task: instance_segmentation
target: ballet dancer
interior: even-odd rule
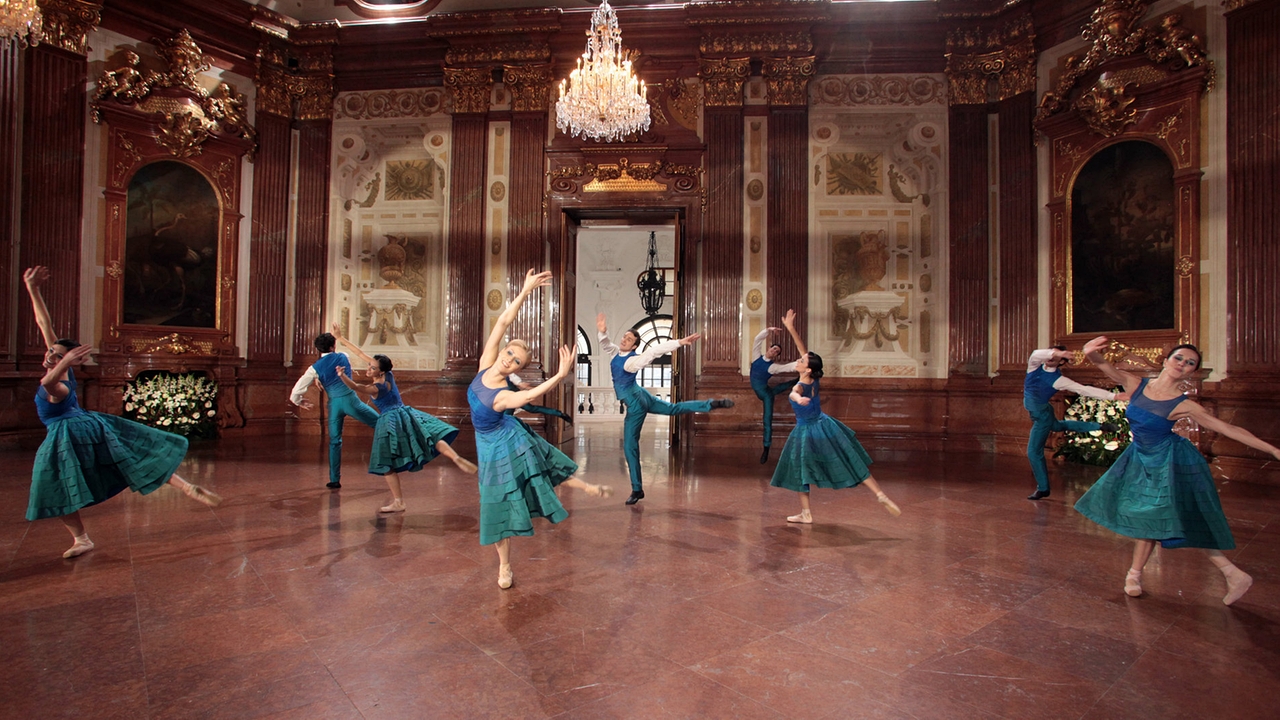
[[[567,426],[573,426],[573,418],[557,408],[553,408],[532,403],[529,403],[517,409],[533,414],[538,414],[561,419]],[[524,382],[519,376],[513,373],[507,377],[507,389],[512,391],[528,390],[534,388],[532,384]],[[516,410],[508,410],[509,415]]]
[[[323,333],[315,338],[314,345],[322,356],[303,373],[291,391],[290,401],[304,410],[312,410],[315,406],[304,395],[313,383],[319,383],[328,399],[329,411],[328,429],[329,439],[329,481],[325,487],[336,490],[341,488],[341,464],[344,420],[348,415],[373,428],[377,426],[378,415],[370,406],[360,400],[339,376],[335,369],[339,367],[344,368],[346,377],[351,375],[351,364],[343,352],[335,352],[336,342],[335,336],[330,333]]]
[[[168,483],[193,499],[212,507],[222,501],[216,493],[186,481],[175,472],[187,453],[188,439],[116,416],[84,410],[79,406],[76,391],[77,384],[72,367],[84,362],[93,348],[70,339],[57,339],[40,287],[51,277],[47,267],[37,266],[25,270],[23,277],[47,351],[42,364],[46,371],[34,396],[38,415],[48,432],[35,457],[26,520],[59,517],[74,539],[72,546],[61,555],[72,559],[95,549],[78,511],[114,496],[127,488],[146,496]]]
[[[1205,428],[1280,459],[1280,450],[1241,428],[1216,418],[1183,394],[1178,384],[1193,375],[1200,366],[1201,354],[1193,344],[1179,344],[1168,353],[1156,379],[1143,378],[1115,367],[1101,354],[1110,341],[1103,335],[1084,345],[1085,356],[1131,396],[1126,413],[1134,439],[1103,476],[1076,502],[1075,508],[1095,523],[1135,540],[1131,566],[1126,575],[1123,592],[1135,598],[1142,594],[1141,573],[1157,542],[1167,548],[1193,547],[1205,549],[1211,562],[1222,572],[1228,589],[1222,603],[1232,605],[1252,586],[1252,578],[1221,553],[1235,547],[1208,464],[1190,441],[1172,432],[1175,422],[1188,417]]]
[[[786,518],[791,523],[813,524],[809,494],[811,486],[834,489],[842,489],[865,484],[892,516],[900,516],[901,510],[882,490],[869,469],[872,460],[849,427],[821,411],[819,382],[823,374],[822,357],[808,350],[794,327],[794,313],[789,312],[783,323],[801,354],[795,365],[800,377],[789,396],[796,418],[796,424],[786,441],[771,481],[771,485],[800,493],[801,513]]]
[[[1051,433],[1065,431],[1082,433],[1095,431],[1114,432],[1118,429],[1114,424],[1080,421],[1058,420],[1050,401],[1059,391],[1068,391],[1083,396],[1106,400],[1117,400],[1116,393],[1080,384],[1065,377],[1060,371],[1061,366],[1070,362],[1072,355],[1062,344],[1051,348],[1034,350],[1029,357],[1024,384],[1024,407],[1028,412],[1033,423],[1027,449],[1027,454],[1038,489],[1026,499],[1039,500],[1051,495],[1044,450],[1045,443]]]
[[[353,391],[370,393],[379,414],[375,428],[369,463],[369,473],[384,476],[394,499],[390,504],[379,509],[380,513],[399,513],[405,511],[399,472],[416,472],[438,455],[445,456],[464,472],[476,474],[477,466],[459,455],[450,447],[460,431],[456,428],[430,414],[404,404],[392,373],[393,363],[386,355],[369,356],[342,336],[339,325],[335,324],[333,333],[337,342],[348,348],[368,364],[366,374],[369,384],[356,383],[340,366],[335,369],[343,383]]]
[[[765,464],[769,458],[772,440],[772,426],[775,396],[789,392],[794,384],[789,382],[782,382],[772,386],[769,383],[773,376],[784,373],[792,373],[796,371],[796,362],[782,363],[777,362],[781,353],[781,345],[771,342],[766,349],[765,342],[771,334],[782,332],[782,328],[768,327],[756,336],[753,343],[753,360],[750,367],[750,381],[752,389],[763,404],[763,449],[760,459],[760,464]],[[789,310],[787,314],[794,317],[794,310]]]
[[[484,347],[480,361],[480,370],[468,387],[467,396],[476,437],[479,472],[480,514],[480,545],[495,545],[499,560],[498,587],[508,589],[515,581],[510,562],[510,537],[534,535],[532,517],[543,517],[556,524],[568,515],[553,489],[561,485],[579,489],[597,497],[607,497],[613,491],[606,486],[587,484],[575,475],[579,466],[541,437],[523,428],[520,422],[506,412],[534,401],[559,384],[572,371],[575,357],[567,345],[559,349],[559,366],[556,374],[529,390],[510,391],[507,386],[507,377],[526,366],[531,356],[528,344],[518,338],[504,343],[503,338],[516,317],[519,308],[536,288],[551,284],[551,273],[528,270],[521,290],[498,317]]]

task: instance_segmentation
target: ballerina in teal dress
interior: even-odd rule
[[[503,339],[523,303],[536,288],[551,284],[551,273],[529,271],[519,294],[499,316],[482,352],[479,371],[468,388],[467,397],[476,434],[480,504],[480,545],[494,545],[499,558],[498,584],[503,590],[512,586],[514,579],[510,563],[510,537],[534,535],[532,519],[539,516],[557,524],[569,515],[553,490],[560,485],[580,489],[596,497],[609,497],[612,488],[589,484],[574,476],[579,467],[569,458],[539,436],[523,428],[518,420],[505,412],[526,405],[561,383],[573,371],[574,355],[568,345],[560,348],[557,374],[528,390],[508,390],[507,378],[527,365],[531,355],[528,344],[516,338],[504,344]]]
[[[783,322],[800,352],[795,369],[801,376],[788,395],[796,417],[796,424],[786,441],[771,481],[771,485],[800,493],[802,513],[787,517],[788,522],[806,524],[813,523],[809,495],[812,486],[832,489],[843,489],[864,484],[875,493],[878,501],[895,517],[901,514],[899,507],[885,495],[869,470],[872,460],[849,427],[821,411],[820,379],[823,375],[822,358],[815,353],[808,352],[794,327],[794,312],[789,311]]]
[[[392,503],[379,509],[383,513],[398,513],[407,510],[398,473],[419,471],[436,456],[444,455],[465,473],[476,474],[477,466],[454,451],[451,446],[459,433],[458,429],[430,414],[404,404],[392,373],[393,363],[386,355],[369,356],[342,336],[336,323],[334,333],[336,341],[345,345],[369,363],[366,373],[369,384],[356,383],[341,367],[335,368],[339,379],[353,391],[370,393],[379,415],[375,426],[368,473],[385,477],[393,497]]]
[[[73,545],[62,554],[65,559],[85,554],[96,547],[86,532],[79,510],[102,502],[127,489],[146,495],[169,483],[200,503],[213,506],[221,502],[219,495],[184,480],[175,472],[185,456],[188,445],[186,438],[115,416],[84,410],[78,405],[77,384],[72,367],[86,360],[92,348],[69,339],[57,339],[39,287],[50,277],[46,267],[39,266],[28,269],[23,275],[47,349],[42,366],[46,369],[35,397],[38,415],[48,432],[36,454],[26,520],[59,517],[73,537]]]
[[[1134,440],[1109,469],[1074,505],[1087,518],[1121,535],[1136,538],[1133,559],[1123,587],[1128,596],[1141,596],[1141,573],[1157,542],[1167,548],[1191,547],[1205,549],[1226,580],[1228,591],[1222,602],[1230,606],[1250,588],[1253,579],[1228,560],[1221,552],[1235,547],[1207,462],[1191,442],[1173,432],[1175,422],[1188,417],[1206,428],[1280,459],[1280,450],[1242,429],[1211,416],[1203,407],[1184,396],[1177,384],[1194,374],[1200,363],[1200,352],[1192,344],[1177,345],[1164,360],[1162,370],[1156,379],[1142,378],[1112,366],[1101,353],[1110,341],[1100,336],[1084,346],[1085,355],[1132,396],[1126,412]]]

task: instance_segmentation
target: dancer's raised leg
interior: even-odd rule
[[[876,481],[873,476],[869,476],[861,483],[868,487],[876,496],[878,501],[883,505],[890,514],[896,517],[901,515],[901,510],[882,490]]]
[[[439,440],[435,446],[439,454],[449,459],[460,469],[469,474],[476,474],[478,469],[475,464],[456,453],[448,443],[443,440]]]
[[[1237,567],[1217,549],[1206,550],[1210,559],[1223,574],[1229,590],[1222,600],[1225,605],[1231,605],[1246,593],[1252,585],[1252,577]]]
[[[595,497],[605,498],[610,497],[613,493],[613,489],[609,486],[588,483],[575,476],[564,481],[559,485],[570,487],[581,490]]]
[[[217,506],[222,502],[222,498],[216,493],[194,484],[187,481],[175,473],[170,478],[167,482],[183,492],[187,496],[197,501],[209,506]]]

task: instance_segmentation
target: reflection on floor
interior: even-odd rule
[[[348,441],[343,489],[326,491],[325,448],[317,438],[241,437],[195,446],[182,472],[228,498],[219,509],[206,509],[167,487],[147,498],[128,493],[83,513],[98,549],[74,561],[59,558],[70,538],[57,520],[23,521],[33,452],[0,452],[0,716],[18,718],[455,718],[1075,718],[1272,717],[1280,682],[1280,493],[1271,488],[1226,482],[1221,493],[1239,548],[1230,555],[1258,581],[1237,606],[1225,608],[1223,578],[1198,551],[1157,551],[1143,580],[1148,594],[1133,600],[1121,592],[1131,545],[1077,515],[1070,506],[1098,473],[1097,469],[1055,465],[1053,497],[1037,504],[1022,499],[1033,487],[1024,458],[880,453],[874,470],[904,514],[892,519],[865,489],[813,493],[815,525],[803,527],[784,522],[799,507],[795,494],[768,487],[772,465],[760,466],[757,448],[697,451],[686,461],[667,458],[664,433],[651,428],[644,444],[647,499],[624,507],[627,485],[617,426],[582,424],[573,447],[590,481],[612,484],[618,493],[608,501],[565,492],[571,518],[513,543],[514,588],[497,588],[495,553],[478,545],[476,482],[441,460],[405,479],[407,514],[380,518],[375,511],[390,498],[382,479],[364,474],[363,442]]]

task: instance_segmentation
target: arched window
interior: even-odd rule
[[[673,324],[672,315],[655,315],[638,323],[632,328],[639,336],[638,352],[644,352],[657,343],[672,339],[671,333]],[[651,364],[642,369],[637,379],[641,386],[669,388],[672,383],[671,355],[667,354],[658,358]]]
[[[590,386],[592,379],[592,370],[591,357],[592,347],[589,339],[583,328],[579,324],[576,335],[576,352],[577,356],[576,377],[578,386]]]

